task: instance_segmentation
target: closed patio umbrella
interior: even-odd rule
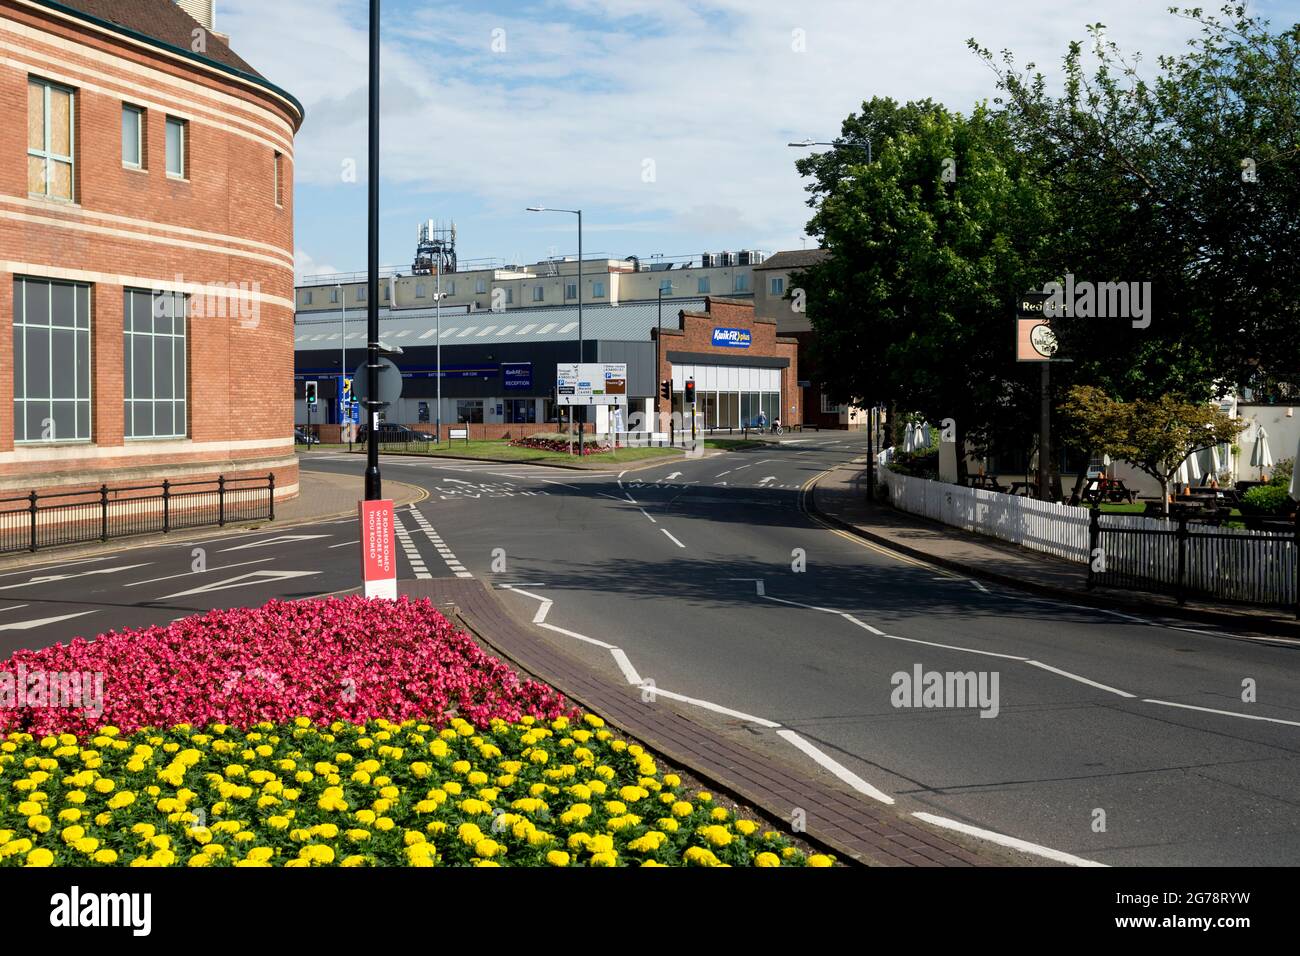
[[[930,431],[928,424],[923,423],[918,426],[917,435],[918,448],[924,450],[929,450],[931,440]]]
[[[1261,475],[1261,481],[1264,477],[1264,471],[1273,467],[1274,462],[1266,431],[1262,426],[1258,429],[1257,436],[1252,455],[1251,465],[1259,470]]]
[[[1185,458],[1172,477],[1172,484],[1177,488],[1189,484],[1188,463]]]
[[[1300,440],[1298,438],[1296,454],[1293,460],[1292,474],[1289,487],[1289,496],[1294,500],[1300,502]]]
[[[1202,473],[1199,460],[1200,450],[1191,452],[1186,461],[1189,483],[1193,484],[1199,482],[1202,476]]]

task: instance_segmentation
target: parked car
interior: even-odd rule
[[[320,439],[301,428],[295,428],[294,437],[295,444],[312,445],[320,443]]]
[[[415,430],[401,424],[386,422],[380,422],[378,426],[378,436],[380,444],[389,443],[423,443],[435,441],[434,434]],[[358,429],[357,441],[364,444],[368,439],[368,425],[362,424]]]

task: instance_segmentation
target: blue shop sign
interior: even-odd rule
[[[749,348],[751,343],[751,331],[746,329],[714,327],[713,331],[712,342],[713,347]]]

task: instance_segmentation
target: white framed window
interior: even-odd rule
[[[124,437],[128,439],[184,438],[187,434],[187,333],[188,297],[182,293],[129,289],[124,294]]]
[[[826,393],[822,393],[821,398],[821,411],[825,414],[838,414],[843,411],[843,407],[838,403],[833,402]]]
[[[14,437],[15,443],[87,441],[91,438],[91,376],[90,286],[24,277],[14,277],[13,333]]]
[[[123,103],[122,114],[122,162],[124,167],[140,170],[145,168],[145,144],[146,112],[143,108]]]
[[[476,279],[475,290],[476,294],[483,294],[487,292],[487,280],[483,278]]]
[[[578,286],[577,282],[566,282],[565,287],[565,299],[568,300],[577,298],[578,294]]]
[[[358,302],[363,302],[367,301],[368,295],[368,289],[365,285],[357,287],[356,297]]]
[[[699,277],[697,284],[697,291],[701,294],[706,294],[710,292],[710,279],[707,277]]]
[[[335,304],[339,303],[340,294],[340,290],[337,286],[330,290],[330,303]]]
[[[418,283],[416,287],[416,298],[424,298],[426,295],[426,286],[422,283]]]
[[[75,94],[73,90],[36,78],[30,78],[28,85],[28,187],[31,196],[75,202],[74,176],[75,168]]]
[[[544,301],[544,286],[538,285],[533,287],[532,301],[539,302]]]
[[[302,293],[302,300],[304,305],[313,305],[313,290],[304,290]]]
[[[506,298],[505,300],[507,305],[509,304],[513,304],[514,300],[513,295],[513,287],[505,287]]]
[[[170,116],[166,118],[165,144],[166,148],[166,167],[167,175],[172,178],[184,179],[188,178],[188,121]]]
[[[592,286],[593,294],[593,298],[600,298],[606,296],[605,287],[605,283],[601,281],[595,281]]]
[[[455,296],[455,281],[445,283],[446,296]]]
[[[750,291],[750,275],[747,273],[738,273],[735,277],[735,292],[746,292]]]
[[[785,291],[785,281],[784,277],[772,277],[769,284],[770,294],[774,296],[783,296]]]
[[[382,290],[382,298],[384,301],[388,301],[390,297],[390,290],[389,285],[385,283]]]

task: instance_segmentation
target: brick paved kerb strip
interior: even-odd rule
[[[826,847],[842,859],[877,866],[980,866],[1005,865],[1019,861],[1011,853],[985,844],[956,842],[947,835],[921,827],[899,814],[809,778],[737,744],[665,706],[650,707],[641,702],[637,688],[616,687],[598,677],[587,665],[552,647],[511,617],[500,600],[479,581],[437,579],[399,582],[401,592],[413,598],[428,598],[438,607],[455,606],[454,614],[467,628],[504,657],[671,761],[718,785],[718,789],[780,821],[795,807],[809,808],[808,829],[801,836]]]

